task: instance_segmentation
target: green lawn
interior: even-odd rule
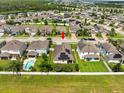
[[[53,64],[54,53],[55,52],[51,51],[49,53],[49,63],[52,64]]]
[[[3,75],[1,76],[0,77],[0,93],[123,93],[124,91],[124,76],[23,76]]]
[[[80,71],[83,72],[107,72],[108,71],[104,64],[102,63],[104,62],[86,62],[82,61],[79,63]]]
[[[109,36],[109,38],[124,38],[124,35],[117,33],[117,35],[115,36]]]
[[[3,70],[4,70],[9,67],[9,64],[13,61],[9,60],[0,60],[0,69]]]

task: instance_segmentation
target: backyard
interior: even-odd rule
[[[124,89],[124,76],[19,76],[7,75],[3,75],[1,76],[0,77],[0,92],[3,93],[123,93]]]
[[[102,63],[104,62],[86,62],[82,61],[79,63],[80,71],[83,72],[107,72],[108,71],[104,64]]]

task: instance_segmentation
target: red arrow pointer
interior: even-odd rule
[[[61,34],[62,39],[66,38],[65,37],[65,33],[63,31]]]

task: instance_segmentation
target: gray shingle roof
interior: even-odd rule
[[[42,49],[47,49],[49,46],[49,41],[42,41],[38,40],[40,41],[35,41],[31,42],[31,43],[27,49],[27,52],[29,50]]]
[[[107,56],[106,56],[105,60],[107,61],[112,60],[118,60],[118,61],[122,59],[124,57],[119,53],[114,53],[116,54],[111,54]]]
[[[110,52],[114,53],[118,52],[116,48],[116,46],[115,48],[112,44],[108,43],[104,43],[103,45],[102,43],[102,47],[108,52]]]
[[[90,52],[88,53],[92,52],[96,52],[94,53],[100,52],[99,48],[96,47],[96,45],[87,43],[80,42],[78,45],[80,52]]]
[[[7,41],[6,45],[1,48],[1,50],[19,50],[21,49],[24,50],[21,48],[25,48],[22,46],[26,46],[27,45],[23,42],[17,40],[13,40],[8,42]]]
[[[54,54],[54,60],[57,61],[58,61],[61,54],[61,53],[65,53],[69,58],[70,60],[74,60],[72,50],[70,45],[68,44],[61,44],[63,45],[58,45],[55,47]]]

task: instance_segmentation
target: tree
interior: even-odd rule
[[[105,23],[104,22],[104,19],[102,19],[98,22],[101,24]]]
[[[81,29],[76,32],[77,35],[80,36],[91,36],[91,33],[87,30],[89,29],[83,28],[85,29]]]
[[[53,29],[52,30],[52,36],[58,35],[57,34],[57,32],[55,28]]]
[[[36,34],[36,35],[40,36],[41,34],[40,30],[38,30]]]
[[[111,36],[115,36],[116,34],[115,30],[116,29],[112,28],[109,34]]]
[[[99,33],[96,33],[97,38],[98,37],[102,37],[102,36],[101,32],[97,32]]]
[[[120,72],[121,70],[121,63],[119,63],[115,65],[112,69],[114,72]]]
[[[78,64],[75,64],[75,70],[78,71],[79,71],[79,67]]]
[[[65,27],[66,25],[66,21],[63,21],[64,25]]]
[[[16,72],[20,71],[21,62],[19,61],[13,61],[9,64],[9,68],[14,72]]]
[[[50,64],[47,62],[46,61],[42,62],[42,64],[40,66],[42,72],[48,72],[52,70],[52,68]]]
[[[33,18],[33,22],[38,23],[39,22],[38,18],[34,19]]]
[[[11,25],[15,25],[16,24],[13,20],[9,20],[5,22],[7,23],[5,24]]]
[[[48,21],[46,19],[44,22],[45,25],[48,25]]]
[[[109,26],[114,27],[114,24],[116,23],[112,22],[109,24]]]
[[[84,25],[87,25],[87,18],[85,18]]]
[[[48,61],[48,56],[44,53],[43,52],[42,57],[44,61]]]

